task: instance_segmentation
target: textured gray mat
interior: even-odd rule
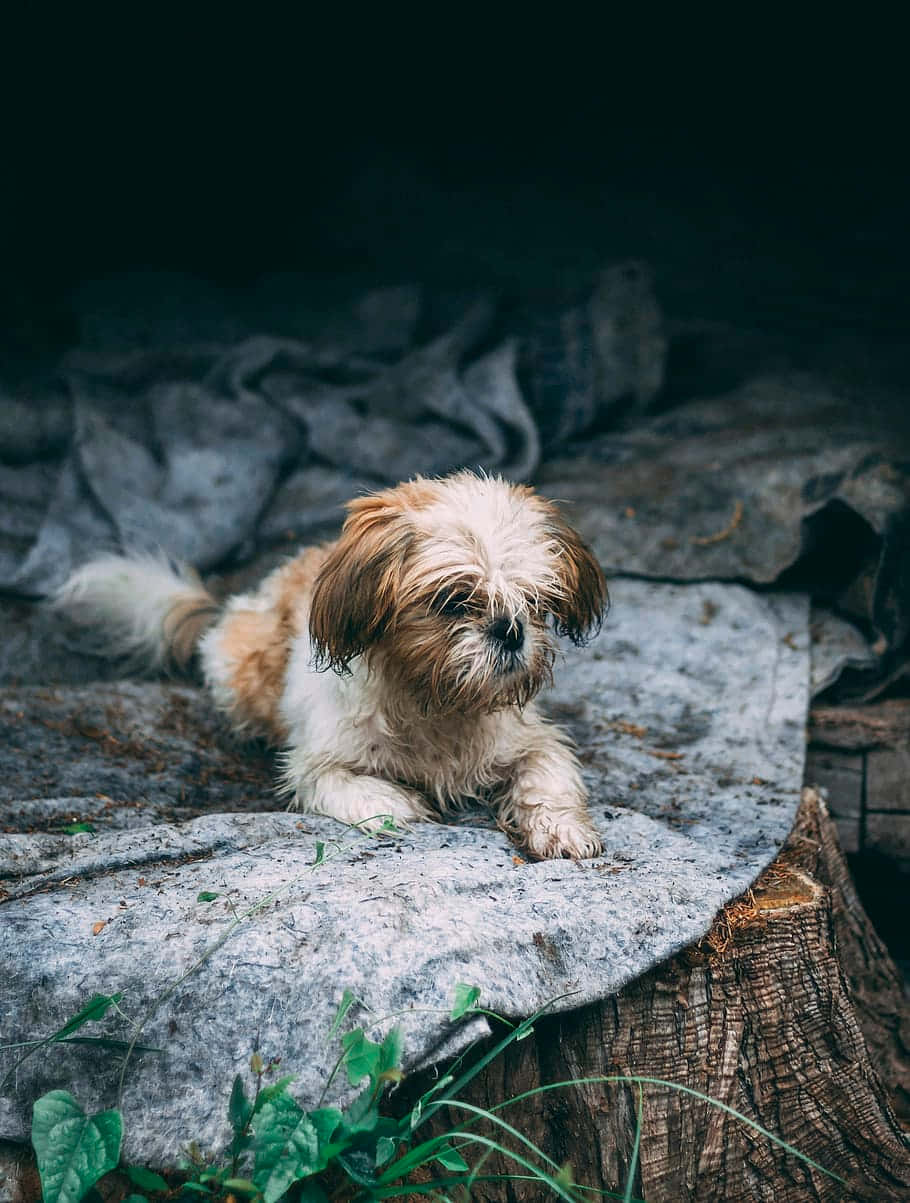
[[[907,670],[910,635],[910,445],[904,407],[870,397],[866,405],[812,377],[794,374],[756,378],[723,396],[691,401],[623,430],[599,434],[569,447],[563,458],[547,462],[536,480],[543,493],[566,502],[566,510],[596,551],[606,570],[674,580],[734,579],[764,585],[798,576],[799,584],[875,632],[876,655],[856,654],[841,688],[844,696],[865,697],[880,691]]]
[[[0,380],[0,589],[25,596],[44,595],[102,545],[160,548],[205,570],[270,539],[298,539],[340,519],[340,503],[366,487],[470,465],[525,480],[539,465],[542,441],[566,439],[630,396],[645,404],[661,385],[665,345],[648,274],[639,265],[621,264],[604,270],[593,293],[533,331],[503,328],[495,304],[483,297],[463,298],[435,318],[418,288],[383,289],[360,296],[340,312],[300,313],[301,298],[293,289],[271,298],[266,290],[228,306],[224,296],[181,277],[138,277],[89,288],[77,306],[82,321],[79,345],[47,369],[47,376],[11,390]]]
[[[792,825],[802,780],[809,658],[808,605],[802,596],[753,593],[734,584],[661,585],[618,580],[608,627],[587,651],[570,652],[547,701],[578,739],[605,852],[592,863],[525,863],[484,814],[379,840],[352,837],[331,820],[275,812],[268,791],[268,760],[223,744],[200,694],[176,686],[102,684],[77,690],[6,690],[3,717],[13,735],[3,761],[0,879],[9,896],[0,908],[1,1044],[50,1033],[95,992],[123,991],[122,1010],[134,1020],[220,936],[234,914],[280,888],[280,897],[238,927],[224,945],[158,1009],[142,1040],[165,1051],[137,1056],[127,1075],[125,1158],[172,1164],[189,1138],[214,1148],[224,1143],[227,1091],[257,1043],[264,1056],[280,1055],[302,1102],[315,1104],[338,1050],[324,1040],[338,999],[349,987],[380,1016],[403,1009],[407,1062],[424,1063],[470,1037],[469,1027],[453,1042],[445,1015],[456,981],[479,985],[485,1004],[508,1015],[525,1015],[558,994],[564,1009],[603,997],[706,932],[719,906],[745,889],[774,856]],[[59,1045],[27,1062],[0,1103],[0,1137],[26,1139],[31,1101],[48,1088],[74,1085],[87,1110],[112,1104],[116,1069],[83,1048]],[[96,834],[62,834],[72,818],[90,818]],[[128,1039],[129,1025],[112,1016],[101,1030]],[[204,890],[220,893],[212,903],[196,902]],[[325,844],[326,861],[315,867],[318,843]]]

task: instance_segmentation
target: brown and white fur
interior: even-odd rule
[[[221,608],[193,573],[155,559],[106,556],[87,563],[63,586],[56,603],[79,622],[98,628],[110,655],[137,654],[150,664],[187,664],[196,652],[216,703],[240,730],[260,735],[285,748],[284,781],[296,807],[367,827],[437,818],[472,798],[492,803],[502,826],[535,857],[588,857],[598,854],[601,843],[587,811],[585,789],[569,739],[539,713],[532,699],[551,678],[556,632],[579,643],[599,627],[608,601],[604,577],[590,550],[550,503],[525,486],[463,471],[443,479],[418,479],[351,501],[342,534],[334,544],[309,547],[268,576],[255,592],[232,597]]]

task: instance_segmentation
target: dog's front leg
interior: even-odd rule
[[[419,793],[375,776],[358,773],[339,766],[324,770],[297,787],[292,805],[311,812],[330,816],[344,823],[370,831],[380,830],[388,818],[398,827],[406,827],[410,822],[431,820],[434,816]]]
[[[533,856],[541,858],[585,858],[598,855],[603,847],[586,806],[587,794],[574,753],[559,729],[541,724],[535,727],[531,743],[511,767],[497,794],[497,809],[502,824]]]

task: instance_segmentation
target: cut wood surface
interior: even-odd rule
[[[827,746],[856,750],[874,747],[910,745],[910,699],[899,698],[862,706],[816,706],[810,710],[809,737],[811,742]]]
[[[534,1087],[575,1078],[621,1075],[659,1078],[702,1093],[746,1115],[842,1179],[829,1178],[718,1107],[667,1086],[643,1085],[641,1149],[633,1193],[651,1203],[836,1200],[910,1199],[910,1155],[899,1117],[910,1117],[910,1029],[900,976],[859,903],[822,799],[807,788],[795,828],[781,855],[746,896],[723,911],[709,936],[601,1003],[539,1021],[532,1037],[511,1046],[476,1078],[463,1098],[487,1109]],[[589,1084],[541,1093],[499,1113],[560,1164],[570,1163],[577,1182],[602,1190],[623,1192],[633,1147],[639,1091],[633,1084]],[[536,1183],[475,1183],[472,1198],[490,1203],[516,1203],[548,1197]],[[455,1105],[434,1120],[437,1131],[470,1118]],[[490,1158],[482,1173],[514,1172],[516,1167]]]

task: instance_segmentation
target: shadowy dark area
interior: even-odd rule
[[[906,899],[910,881],[910,873],[886,855],[867,852],[862,855],[848,857],[850,868],[866,909],[876,928],[895,959],[903,968],[906,975],[910,969],[910,939],[903,907],[899,904],[901,899]]]

